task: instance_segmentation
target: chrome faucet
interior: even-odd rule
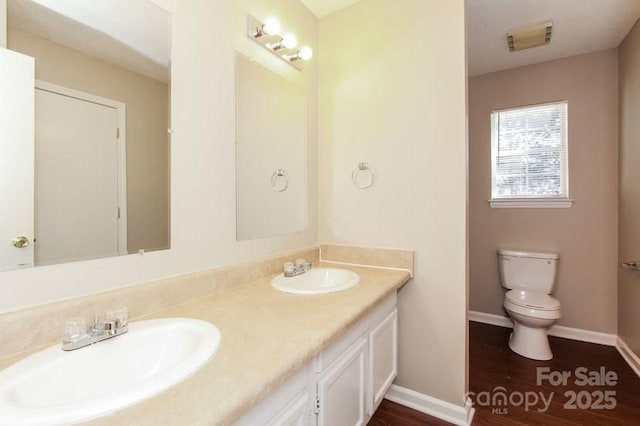
[[[292,277],[300,275],[308,271],[312,268],[312,264],[303,259],[298,259],[294,262],[286,262],[284,265],[284,277]]]
[[[128,312],[126,307],[121,307],[107,311],[106,319],[104,320],[98,316],[94,317],[93,324],[87,329],[84,318],[73,318],[66,321],[63,336],[62,349],[66,351],[72,351],[128,332]]]

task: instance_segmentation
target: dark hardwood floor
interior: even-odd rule
[[[475,407],[474,426],[495,425],[569,425],[605,426],[614,425],[640,425],[640,379],[626,363],[614,347],[606,346],[550,337],[554,358],[549,361],[533,361],[517,355],[508,348],[509,329],[474,322],[470,322],[470,390]],[[385,400],[368,425],[376,426],[412,426],[417,425],[440,426],[448,423]],[[552,383],[556,379],[561,383]]]
[[[640,425],[640,379],[627,364],[614,347],[588,343],[553,337],[549,337],[554,357],[551,361],[534,361],[517,355],[508,348],[509,329],[474,322],[470,322],[470,391],[475,394],[475,410],[473,425]],[[506,405],[481,404],[480,392],[488,392],[492,396],[498,393],[496,387],[503,387],[512,401]],[[596,375],[606,378],[609,374],[609,383],[584,383],[583,376],[596,380]],[[560,378],[561,373],[566,375],[565,383],[555,383],[542,375]],[[519,404],[519,395],[528,396],[531,403],[526,408],[526,403]],[[541,398],[550,399],[550,403],[543,403]],[[618,377],[613,385],[613,374]],[[608,373],[601,374],[601,367]],[[539,401],[534,404],[536,396]]]
[[[450,423],[408,408],[385,399],[381,404],[368,424],[368,426],[442,426],[449,426]]]

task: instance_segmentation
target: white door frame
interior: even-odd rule
[[[35,80],[35,88],[41,90],[113,108],[116,110],[118,131],[117,138],[117,154],[118,186],[117,190],[119,211],[118,230],[118,250],[120,255],[124,255],[128,254],[127,247],[127,191],[126,168],[126,104],[121,102],[73,89],[39,80]]]

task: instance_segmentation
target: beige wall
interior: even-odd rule
[[[415,278],[401,290],[399,301],[399,385],[461,406],[465,395],[466,351],[466,202],[464,1],[445,1],[404,0],[391,4],[386,0],[365,0],[320,20],[320,69],[319,238],[322,243],[380,247],[393,247],[415,250]],[[359,161],[368,161],[379,175],[375,185],[367,190],[356,189],[351,183],[351,172]]]
[[[168,85],[95,58],[45,39],[9,26],[8,31],[8,48],[36,58],[36,79],[122,102],[126,104],[127,216],[127,245],[129,253],[135,253],[140,249],[151,250],[169,248],[169,143],[167,131],[168,126]]]
[[[640,20],[635,25],[620,47],[620,181],[619,252],[620,260],[632,260],[640,261],[640,200],[639,194],[640,188],[640,34]],[[640,310],[637,305],[640,300],[640,273],[620,269],[618,293],[619,312],[618,323],[619,327],[618,334],[636,354],[640,354]]]
[[[496,250],[500,248],[513,248],[556,251],[560,254],[559,273],[554,294],[562,303],[562,317],[557,324],[615,334],[617,330],[617,299],[616,292],[617,270],[618,82],[617,48],[605,51],[470,78],[469,86],[470,280],[470,310],[506,316],[502,307],[504,291],[499,284]],[[487,201],[490,197],[490,112],[496,109],[546,102],[566,99],[569,103],[569,193],[575,203],[570,209],[491,209]]]
[[[171,147],[171,249],[150,253],[20,270],[0,272],[0,312],[22,307],[105,290],[308,246],[316,242],[316,136],[317,129],[316,60],[309,61],[303,73],[297,71],[246,37],[246,12],[261,16],[276,14],[301,40],[316,48],[317,19],[296,0],[223,0],[219,1],[201,0],[179,1],[153,0],[172,9],[172,103],[171,112],[173,133]],[[309,227],[305,231],[276,237],[237,242],[235,236],[235,92],[234,61],[236,49],[256,58],[281,73],[305,84],[309,91],[310,142],[309,147],[310,180]]]

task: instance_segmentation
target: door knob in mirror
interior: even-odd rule
[[[12,245],[17,248],[24,248],[28,246],[29,244],[29,240],[27,237],[23,236],[18,236],[12,240]]]

